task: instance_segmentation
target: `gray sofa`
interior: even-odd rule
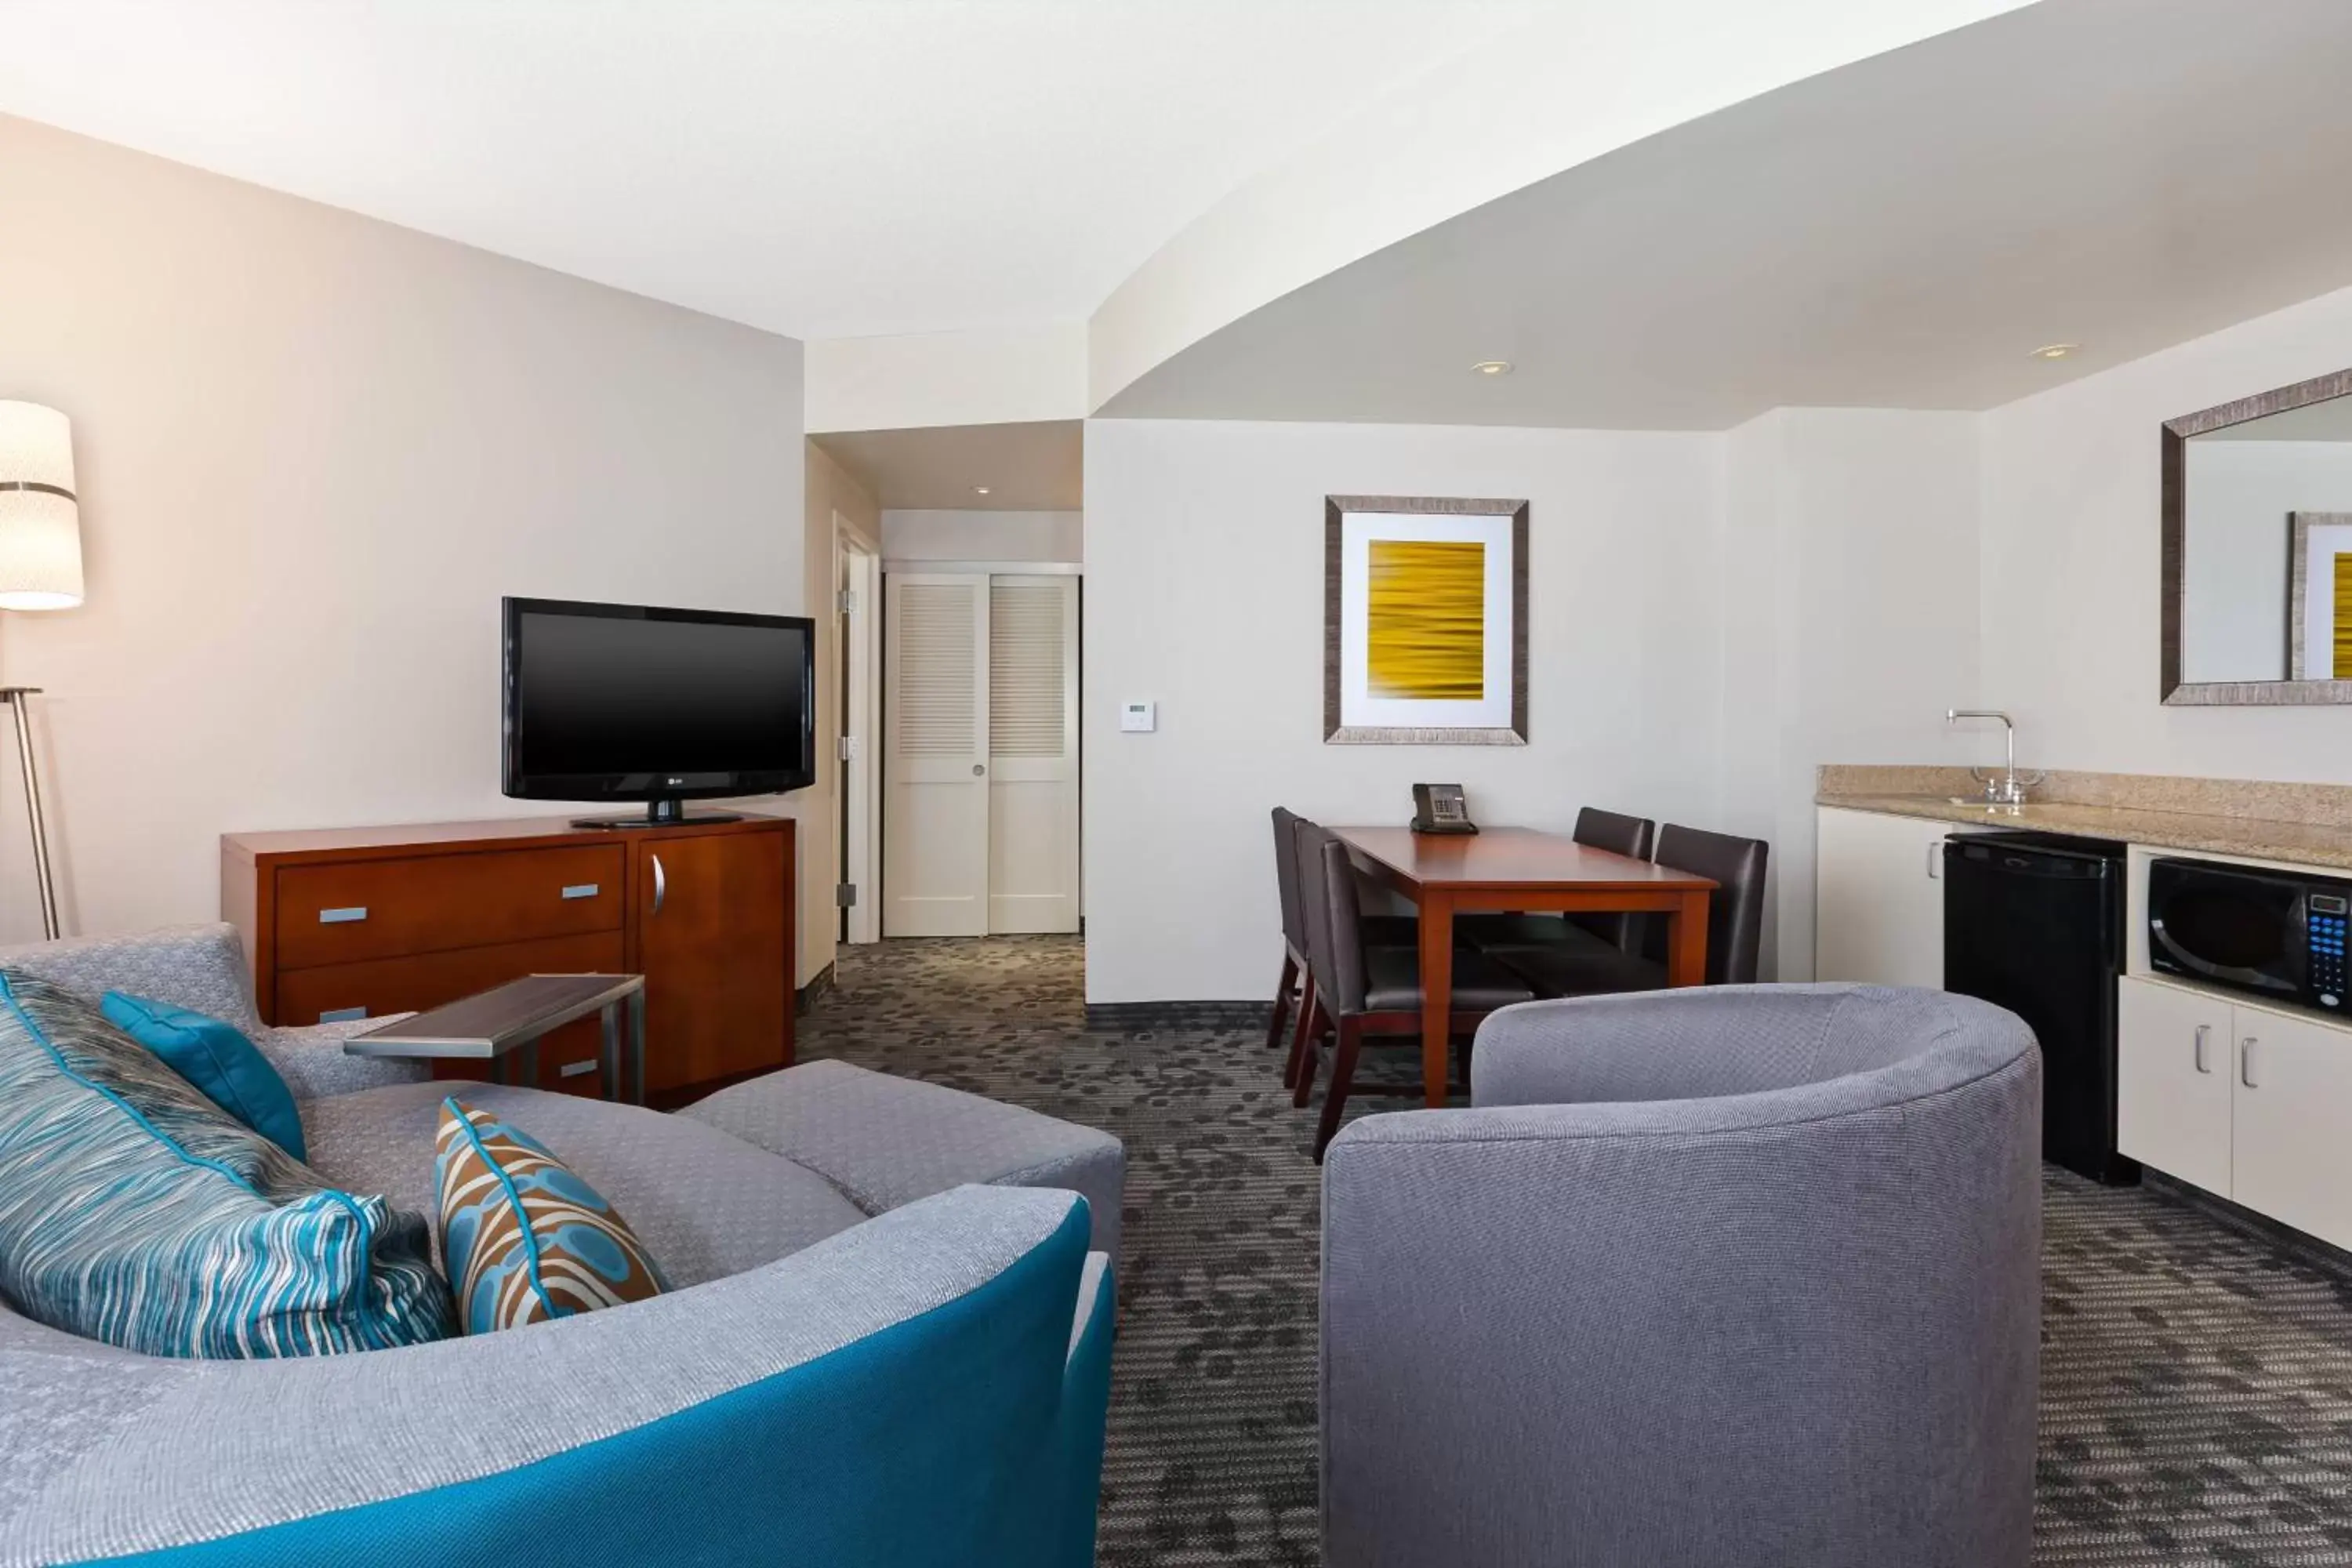
[[[0,1566],[237,1543],[226,1561],[320,1561],[349,1544],[334,1532],[377,1511],[404,1545],[374,1562],[492,1561],[479,1528],[493,1519],[518,1550],[498,1561],[577,1561],[579,1533],[603,1499],[605,1561],[642,1538],[673,1562],[726,1561],[767,1510],[841,1544],[813,1562],[967,1560],[980,1531],[1011,1531],[1027,1542],[1019,1562],[1088,1562],[1124,1167],[1116,1138],[975,1097],[820,1060],[732,1087],[676,1115],[519,1088],[431,1083],[417,1065],[348,1058],[340,1042],[357,1024],[271,1030],[256,1016],[235,931],[211,926],[0,951],[0,963],[92,996],[113,988],[213,1014],[254,1037],[296,1092],[312,1167],[333,1183],[433,1215],[436,1107],[453,1090],[545,1142],[616,1205],[676,1289],[656,1300],[478,1338],[304,1362],[192,1363],[141,1357],[0,1312]],[[896,1401],[895,1426],[875,1436],[883,1457],[828,1477],[815,1455],[855,1453],[855,1425]],[[937,1394],[971,1364],[991,1365],[996,1381],[950,1409]],[[1004,1370],[1025,1352],[1004,1340],[1026,1312],[1050,1365]],[[947,1514],[936,1518],[890,1500],[928,1486],[941,1489]],[[758,1456],[758,1485],[720,1485],[725,1466]],[[1003,1472],[993,1490],[971,1479],[982,1464]],[[670,1455],[678,1473],[664,1478],[647,1454]]]
[[[1811,986],[1733,987],[1527,1005],[1493,1015],[1476,1035],[1472,1109],[1370,1116],[1345,1129],[1324,1165],[1322,1325],[1325,1563],[1331,1568],[1695,1564],[1985,1568],[2026,1564],[2031,1553],[2040,1295],[2040,1058],[2030,1030],[2004,1010],[1944,993]]]

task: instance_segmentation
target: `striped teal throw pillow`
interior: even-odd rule
[[[153,1355],[255,1358],[386,1348],[447,1337],[454,1330],[447,1286],[432,1268],[425,1219],[392,1209],[383,1198],[341,1194],[274,1143],[228,1117],[199,1090],[79,998],[42,981],[0,969],[0,1292],[19,1313],[76,1334]]]

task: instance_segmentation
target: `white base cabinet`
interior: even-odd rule
[[[2156,980],[2133,975],[2119,982],[2118,1142],[2122,1153],[2340,1247],[2352,1247],[2352,1030]]]
[[[2203,993],[2127,976],[2118,981],[2117,1034],[2117,1135],[2120,1152],[2189,1183],[2227,1195],[2231,1188],[2233,1030],[2231,1004]]]
[[[1889,985],[1941,988],[1944,977],[1943,842],[1954,828],[1946,822],[1824,806],[1817,811],[1815,978]]]

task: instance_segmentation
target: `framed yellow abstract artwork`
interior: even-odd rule
[[[1525,744],[1527,736],[1527,552],[1528,507],[1525,500],[1329,495],[1326,500],[1325,738],[1328,743],[1412,744]]]
[[[2352,680],[2352,513],[2298,511],[2290,513],[2289,680]]]

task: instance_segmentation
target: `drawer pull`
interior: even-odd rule
[[[318,1022],[323,1024],[362,1020],[370,1016],[366,1005],[321,1010]]]
[[[599,1064],[595,1058],[586,1058],[576,1062],[564,1064],[559,1068],[559,1076],[567,1079],[578,1077],[595,1070]]]
[[[319,914],[319,921],[322,924],[335,924],[365,921],[369,912],[366,905],[322,909]]]
[[[2210,1069],[2208,1050],[2210,1033],[2210,1025],[2198,1025],[2195,1031],[2193,1051],[2193,1063],[2195,1070],[2201,1074],[2210,1074]]]
[[[564,886],[561,890],[561,899],[568,900],[595,898],[601,889],[596,882]]]

